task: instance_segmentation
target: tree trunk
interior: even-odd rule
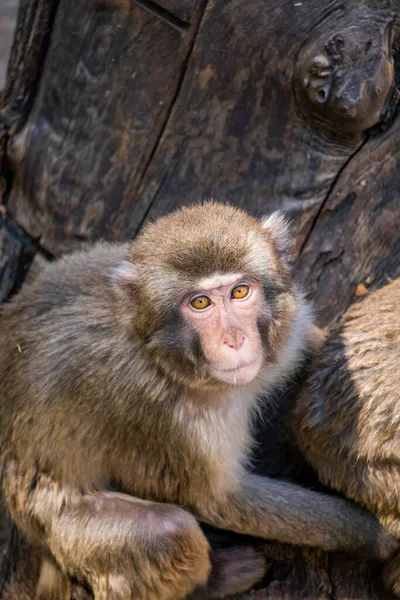
[[[399,218],[400,126],[397,85],[400,79],[400,0],[280,0],[157,0],[21,0],[7,83],[0,100],[0,193],[0,300],[7,300],[42,262],[98,239],[130,240],[146,221],[174,208],[212,197],[239,205],[258,215],[280,207],[291,216],[296,234],[298,259],[297,276],[315,303],[319,325],[328,325],[361,294],[400,274],[400,235]],[[270,543],[265,546],[269,568],[261,590],[253,593],[252,598],[329,600],[382,600],[377,565],[344,556]],[[0,596],[2,600],[31,600],[39,557],[16,535],[5,516],[0,522]],[[259,470],[273,475],[298,476],[296,462],[284,442],[285,396],[263,431]]]

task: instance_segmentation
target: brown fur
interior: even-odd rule
[[[293,416],[293,427],[299,444],[308,459],[316,469],[322,482],[342,492],[347,496],[375,513],[383,525],[400,538],[400,286],[399,278],[359,303],[353,306],[333,330],[323,351],[316,361],[310,385],[297,401]],[[400,595],[400,564],[397,558],[393,563],[389,577],[396,592]]]
[[[314,339],[309,308],[292,282],[288,262],[287,226],[279,215],[261,222],[230,206],[208,204],[183,210],[148,226],[131,246],[100,244],[89,250],[66,257],[45,269],[6,309],[1,322],[0,355],[0,443],[3,492],[12,517],[23,532],[48,552],[49,564],[44,564],[38,598],[51,598],[49,581],[61,586],[58,572],[91,584],[96,599],[178,600],[206,583],[211,569],[209,546],[195,519],[246,534],[324,548],[362,551],[385,559],[397,546],[373,516],[343,500],[312,492],[291,484],[253,475],[247,470],[252,441],[251,420],[260,396],[290,377],[300,364],[309,339]],[[227,385],[210,377],[207,361],[192,330],[182,319],[177,306],[200,278],[233,271],[257,281],[264,291],[266,311],[258,319],[265,357],[259,374],[247,385]],[[216,597],[244,589],[263,574],[259,556],[248,557],[247,573],[239,580],[216,586]]]

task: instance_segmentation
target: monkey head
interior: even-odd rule
[[[123,290],[126,303],[130,303],[132,316],[131,324],[153,360],[169,374],[193,383],[228,384],[247,384],[274,363],[281,347],[287,339],[296,311],[296,297],[292,284],[289,266],[290,250],[290,238],[287,225],[281,213],[275,213],[261,221],[232,206],[209,202],[204,204],[182,209],[147,226],[131,245],[129,259],[114,270],[113,277],[119,290]]]

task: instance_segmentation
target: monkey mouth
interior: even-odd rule
[[[240,363],[234,367],[219,367],[214,365],[212,374],[219,380],[230,385],[235,384],[242,385],[250,382],[256,377],[260,369],[262,361],[261,358],[255,358],[254,360]]]
[[[241,363],[237,366],[232,368],[218,368],[217,366],[217,370],[221,371],[225,373],[233,373],[247,367],[252,366],[258,361],[254,360],[253,361],[245,363]]]

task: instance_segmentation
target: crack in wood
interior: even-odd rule
[[[143,182],[149,168],[158,149],[164,133],[168,125],[186,74],[190,58],[192,54],[198,32],[200,28],[207,5],[208,0],[203,0],[199,5],[192,22],[193,31],[191,40],[185,57],[182,63],[180,76],[163,124],[155,141],[154,145],[142,170],[139,179],[135,188],[134,197],[139,189],[142,182]],[[136,229],[136,234],[140,230],[147,218],[154,204],[157,194],[155,194]],[[157,189],[161,189],[159,185]]]
[[[341,260],[341,259],[344,254],[344,250],[342,250],[339,254],[328,259],[327,259],[322,263],[320,272],[316,277],[316,283],[318,284],[322,276],[324,269],[329,265],[336,262]]]
[[[370,137],[367,133],[366,138],[360,145],[348,158],[339,170],[332,182],[329,188],[325,197],[322,201],[318,210],[313,220],[310,228],[300,248],[299,257],[301,256],[311,236],[320,216],[330,197],[335,187],[341,176],[349,164],[358,153],[363,149],[365,145],[368,141]]]
[[[160,6],[151,0],[133,0],[135,4],[147,11],[147,12],[161,21],[165,23],[177,31],[181,33],[186,33],[189,29],[191,24],[179,18],[165,9]]]

